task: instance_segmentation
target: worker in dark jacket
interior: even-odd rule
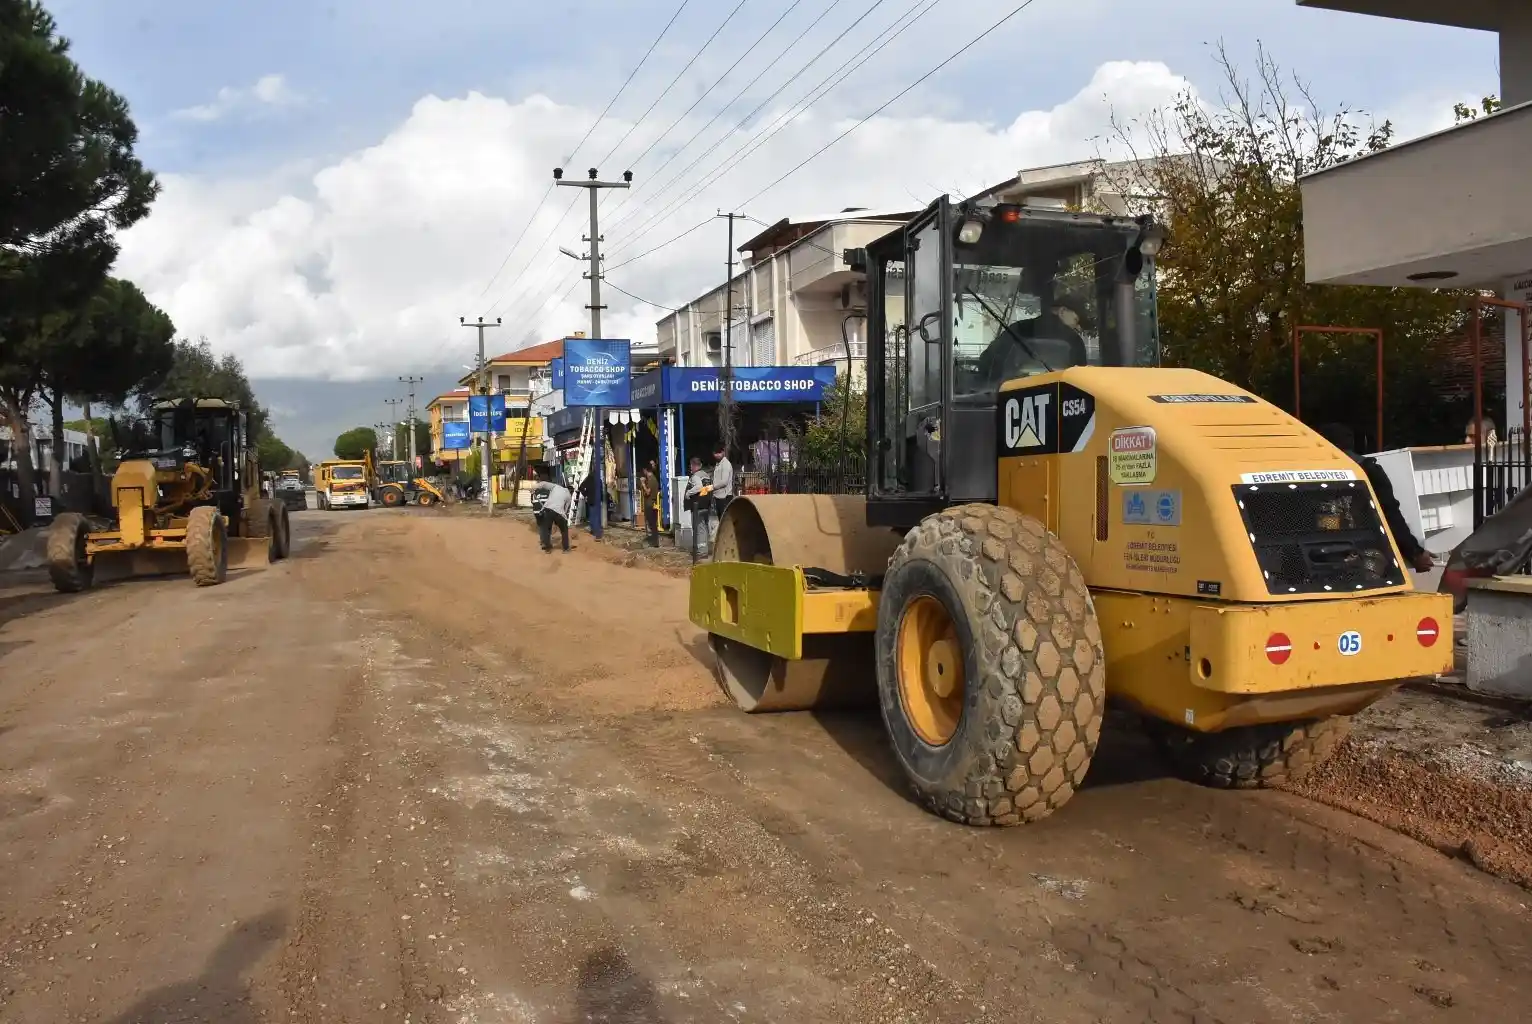
[[[1381,508],[1388,528],[1405,559],[1419,572],[1429,571],[1434,565],[1434,560],[1415,536],[1404,518],[1390,480],[1381,467],[1373,458],[1355,452],[1355,434],[1349,426],[1342,424],[1330,424],[1320,429],[1320,435],[1358,464],[1366,476]]]

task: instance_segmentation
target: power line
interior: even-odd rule
[[[712,93],[744,59],[758,47],[794,9],[801,5],[802,0],[796,0],[731,64],[730,68],[711,85],[657,137],[649,145],[633,162],[636,166]],[[683,145],[671,154],[653,173],[661,172],[702,133],[740,99],[749,88],[759,80],[759,75],[750,81]],[[777,60],[784,56],[843,1],[833,0],[829,6],[822,12],[777,54]],[[618,209],[631,198],[630,194],[624,197]]]
[[[942,0],[919,0],[869,41],[858,54],[859,59],[832,72],[807,91],[763,129],[743,143],[702,175],[703,180],[672,200],[641,223],[631,236],[635,241],[688,202],[708,189],[720,178],[761,148],[869,60],[890,44],[932,10]],[[701,156],[687,170],[701,162]]]
[[[683,1],[638,62],[595,120],[591,124],[584,135],[563,161],[567,166],[572,161],[631,83],[638,72],[648,60],[690,1]],[[498,279],[553,191],[554,185],[550,183],[500,264],[495,273],[486,284],[479,297],[483,298]]]
[[[1025,0],[941,62],[920,76],[916,80],[842,132],[829,142],[739,205],[745,205],[760,197],[851,134],[861,126],[937,73],[1030,6],[1035,0]]]
[[[681,311],[677,308],[673,307],[644,298],[633,293],[616,284],[608,278],[605,283],[609,287],[641,303],[674,313]]]
[[[748,0],[740,0],[726,18],[640,116],[634,122],[607,154],[597,161],[598,165],[606,163],[671,90],[731,22]],[[795,0],[794,7],[802,0]]]
[[[853,22],[847,29],[841,31],[748,113],[699,154],[688,164],[658,187],[655,194],[656,199],[677,185],[692,170],[736,132],[747,124],[795,81],[829,52],[832,48],[845,39],[849,31],[880,8],[888,0],[874,0]],[[729,108],[727,104],[663,164],[650,175],[656,176],[699,137]],[[634,215],[631,211],[627,216],[619,218],[613,224],[614,228],[624,223]],[[735,100],[744,94],[742,90]],[[832,4],[825,14],[836,5]]]
[[[656,245],[635,256],[629,257],[613,265],[608,269],[616,269],[643,258],[684,238],[712,222],[717,218],[710,216],[704,220],[667,240]]]

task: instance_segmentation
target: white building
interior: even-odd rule
[[[742,270],[732,281],[733,317],[726,317],[727,289],[722,284],[656,323],[660,358],[685,366],[723,366],[725,347],[732,349],[732,364],[743,366],[794,365],[843,365],[847,355],[842,333],[843,322],[866,305],[861,275],[852,272],[843,261],[844,250],[863,247],[907,221],[916,211],[879,212],[848,210],[832,215],[796,220],[782,219],[741,244]],[[854,360],[864,355],[860,321],[854,319],[846,326]]]
[[[1364,284],[1428,288],[1445,286],[1492,290],[1510,301],[1532,302],[1532,204],[1529,200],[1528,169],[1532,167],[1532,1],[1518,0],[1296,0],[1304,6],[1498,33],[1500,111],[1424,137],[1400,142],[1383,151],[1318,172],[1301,180],[1308,281],[1319,283]],[[1521,425],[1523,385],[1519,373],[1507,373],[1505,425]],[[1507,316],[1506,367],[1521,366],[1519,317]]]

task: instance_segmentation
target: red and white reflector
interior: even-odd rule
[[[1434,618],[1426,617],[1417,624],[1416,635],[1419,642],[1423,647],[1431,647],[1437,642],[1440,632],[1439,624]]]
[[[1278,632],[1271,635],[1266,642],[1265,651],[1269,661],[1273,664],[1279,666],[1283,664],[1289,659],[1292,652],[1292,644],[1290,639],[1286,634]]]

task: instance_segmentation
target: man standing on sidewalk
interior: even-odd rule
[[[658,548],[660,502],[661,496],[656,461],[650,460],[641,471],[639,482],[639,495],[647,536],[646,544],[650,547]]]
[[[711,536],[716,537],[717,526],[721,521],[724,510],[735,494],[734,472],[726,449],[721,444],[714,453],[715,463],[712,473],[712,493],[714,517],[711,526]]]
[[[541,478],[534,489],[535,494],[543,496],[542,505],[537,514],[540,544],[544,553],[552,553],[552,530],[556,525],[560,533],[562,550],[567,553],[570,549],[568,532],[570,509],[573,496],[567,488],[549,479],[545,473],[539,473]]]

